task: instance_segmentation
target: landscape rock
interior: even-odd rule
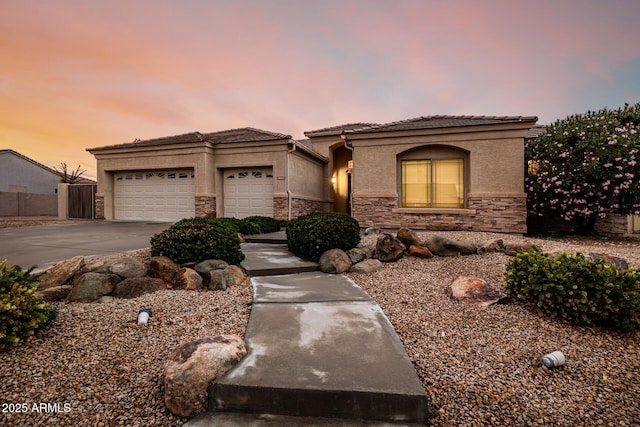
[[[223,273],[227,276],[228,280],[227,287],[232,286],[237,286],[241,284],[244,280],[246,276],[245,272],[241,267],[234,265],[230,265],[223,270]]]
[[[108,273],[104,273],[88,272],[77,276],[74,280],[73,287],[68,297],[69,301],[76,302],[93,302],[99,300],[102,296],[107,295],[112,293],[116,284],[122,280],[119,275]]]
[[[222,270],[229,266],[229,264],[223,260],[212,259],[210,260],[206,260],[199,263],[195,265],[194,269],[200,274],[205,278],[209,272],[213,270]]]
[[[364,234],[365,235],[376,235],[381,233],[381,229],[378,227],[369,227],[365,229]]]
[[[517,255],[517,253],[522,252],[526,252],[537,251],[538,249],[534,244],[530,243],[506,243],[505,246],[505,251],[504,251],[506,255],[513,256]]]
[[[352,262],[350,258],[345,252],[340,249],[332,249],[324,252],[320,257],[318,261],[318,267],[321,272],[332,274],[341,274],[348,271],[352,265]]]
[[[371,258],[362,261],[352,266],[349,271],[353,273],[357,273],[366,274],[376,271],[382,267],[382,262],[378,259]]]
[[[103,296],[98,300],[98,303],[102,304],[106,304],[114,302],[116,300],[114,297],[107,295]]]
[[[64,285],[71,280],[76,272],[81,269],[84,264],[84,257],[80,256],[74,257],[58,263],[46,270],[46,273],[39,279],[38,290],[43,291],[43,290]]]
[[[194,269],[188,268],[180,268],[175,274],[171,283],[171,288],[174,289],[195,290],[199,290],[203,288],[203,279]]]
[[[171,413],[183,417],[189,417],[207,410],[208,395],[207,390],[210,382],[221,377],[241,360],[247,353],[244,341],[239,337],[232,335],[220,335],[212,337],[201,338],[176,347],[167,357],[164,368],[164,402]]]
[[[418,236],[418,235],[415,231],[405,227],[403,227],[398,230],[397,234],[397,238],[407,247],[409,247],[413,245],[417,246],[421,246],[423,242]]]
[[[422,258],[433,258],[434,256],[428,248],[424,246],[411,245],[410,247],[409,245],[409,254],[412,256]]]
[[[165,256],[157,256],[151,258],[148,263],[148,274],[150,277],[162,279],[165,283],[171,283],[175,275],[179,268],[178,265],[169,258]]]
[[[125,279],[143,277],[147,275],[147,268],[143,263],[132,258],[124,258],[118,259],[108,264],[111,272],[120,276]]]
[[[477,248],[475,244],[471,242],[452,239],[439,235],[433,235],[424,243],[434,255],[441,256],[450,256],[471,255],[477,253]]]
[[[45,301],[51,302],[54,301],[61,301],[67,299],[73,287],[72,285],[62,285],[48,288],[41,291],[37,291],[37,295]]]
[[[590,252],[588,257],[590,260],[601,259],[608,263],[615,265],[618,270],[624,270],[629,269],[629,265],[626,259],[619,257],[603,253]]]
[[[211,290],[225,290],[229,287],[240,284],[244,279],[245,275],[243,270],[239,267],[235,266],[229,266],[223,270],[211,270],[204,279],[204,287]]]
[[[346,252],[350,259],[352,264],[356,264],[370,257],[371,251],[368,251],[362,248],[360,248],[356,247],[351,249]]]
[[[489,306],[505,298],[505,295],[491,287],[484,280],[474,276],[457,276],[452,282],[449,288],[447,288],[447,293],[453,298],[462,302],[484,306]]]
[[[114,289],[110,296],[118,298],[124,298],[128,299],[137,297],[149,293],[155,292],[166,288],[164,281],[160,279],[148,277],[136,277],[123,280],[115,285]]]
[[[404,253],[405,247],[397,238],[387,233],[383,233],[379,235],[375,248],[374,257],[383,262],[391,262],[396,261],[402,257]]]
[[[506,248],[502,239],[497,239],[493,240],[489,240],[478,247],[477,252],[480,256],[488,253],[500,252],[504,252]]]

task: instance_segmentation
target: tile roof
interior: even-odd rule
[[[379,125],[375,123],[355,122],[357,123],[352,123],[334,126],[315,130],[309,131],[305,131],[304,134],[308,136],[309,135],[324,133],[333,133],[338,134],[345,130],[356,129]]]
[[[249,127],[241,128],[203,134],[199,132],[193,132],[177,135],[144,140],[134,140],[133,142],[106,146],[86,149],[87,151],[112,149],[146,147],[158,146],[174,144],[181,144],[203,142],[209,142],[214,144],[244,142],[265,141],[285,139],[291,139],[290,135],[261,130]]]
[[[411,119],[376,125],[371,125],[359,128],[343,130],[345,134],[356,133],[381,132],[393,131],[416,130],[455,127],[509,123],[530,122],[534,122],[539,119],[535,116],[457,116],[435,115],[433,116],[424,116]]]
[[[525,139],[531,139],[536,138],[545,133],[547,128],[547,126],[543,125],[534,125],[528,132],[526,136],[525,135]]]

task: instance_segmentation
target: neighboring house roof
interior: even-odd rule
[[[352,123],[334,126],[305,132],[303,133],[307,136],[320,136],[320,134],[325,135],[337,135],[341,133],[345,130],[356,129],[378,125],[375,123],[355,122],[357,123]]]
[[[371,125],[358,128],[346,129],[342,132],[346,134],[351,134],[375,132],[382,132],[415,130],[456,127],[511,123],[530,122],[534,122],[539,119],[535,116],[457,116],[436,115],[432,116],[424,116],[411,119],[376,125]]]
[[[311,140],[307,138],[308,139],[302,139],[296,141],[305,147],[309,149],[312,149],[312,144]]]
[[[242,142],[268,141],[272,140],[291,139],[290,135],[261,130],[249,127],[234,129],[208,133],[193,132],[177,135],[144,140],[135,140],[134,142],[86,149],[89,151],[97,151],[118,148],[128,148],[147,147],[167,145],[187,143],[206,142],[216,144]]]
[[[0,154],[12,154],[18,157],[30,162],[35,165],[41,168],[58,176],[60,176],[60,175],[57,171],[42,164],[34,160],[15,151],[11,149],[0,149]]]
[[[525,135],[525,139],[533,139],[538,137],[546,132],[547,126],[543,125],[534,125],[528,132],[526,136]]]

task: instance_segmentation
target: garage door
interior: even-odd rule
[[[248,168],[246,169],[233,169],[225,170],[224,175],[224,217],[230,217],[243,218],[255,215],[273,217],[273,176],[271,168]]]
[[[194,175],[193,170],[157,170],[153,171],[125,172],[115,174],[114,197],[115,219],[126,220],[177,221],[181,219],[195,217],[194,182]]]

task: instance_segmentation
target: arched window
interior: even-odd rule
[[[464,208],[465,204],[467,166],[468,160],[468,152],[454,147],[440,146],[425,146],[402,153],[398,156],[399,182],[399,191],[401,195],[401,207],[406,208]]]

